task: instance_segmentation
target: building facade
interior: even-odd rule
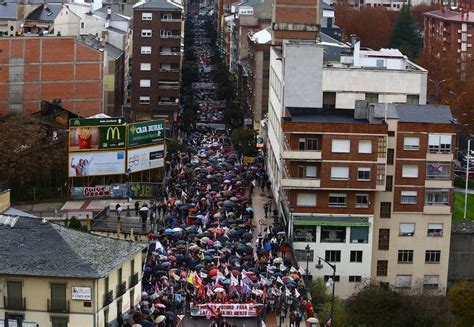
[[[133,116],[137,119],[143,119],[152,118],[156,116],[165,115],[171,118],[176,115],[179,107],[180,87],[180,74],[182,61],[184,29],[183,14],[183,7],[175,3],[161,0],[157,1],[137,4],[134,8],[134,21],[132,76],[132,97],[131,102]]]

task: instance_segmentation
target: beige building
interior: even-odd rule
[[[139,303],[141,294],[142,252],[147,245],[101,237],[70,229],[38,219],[26,218],[13,219],[3,216],[0,222],[0,249],[2,264],[0,268],[0,326],[82,327],[89,326],[103,326],[109,323],[113,326],[117,326],[117,317]]]

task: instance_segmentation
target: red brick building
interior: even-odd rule
[[[137,119],[147,119],[162,115],[167,115],[171,117],[177,113],[179,107],[180,87],[180,71],[181,73],[183,35],[184,27],[182,6],[175,3],[160,0],[144,3],[134,8],[133,29],[132,94],[131,104],[133,116]]]
[[[31,114],[40,110],[42,100],[49,101],[56,99],[61,99],[63,107],[82,116],[91,116],[103,111],[103,82],[104,52],[90,47],[71,37],[17,37],[0,39],[0,115],[11,113]]]

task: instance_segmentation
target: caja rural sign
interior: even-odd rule
[[[150,144],[150,143],[161,142],[164,140],[164,120],[155,120],[157,121],[152,121],[136,123],[128,125],[128,146],[131,147]]]

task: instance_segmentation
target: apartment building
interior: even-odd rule
[[[132,113],[135,119],[148,119],[157,116],[167,115],[172,119],[176,116],[179,107],[180,87],[180,73],[182,61],[184,29],[183,12],[183,7],[173,2],[161,0],[152,2],[138,3],[134,8],[134,20],[132,78]]]
[[[0,326],[60,326],[73,327],[96,326],[118,326],[118,317],[140,302],[141,296],[142,252],[146,245],[103,237],[71,229],[34,218],[15,218],[0,215],[0,231],[2,259],[3,263],[0,268]]]
[[[463,10],[460,8],[456,11],[446,8],[443,9],[424,13],[424,49],[431,58],[443,64],[443,59],[448,58],[459,70],[462,81],[469,78],[468,73],[472,68],[470,63],[474,52],[472,38],[474,31],[474,12],[469,9]]]
[[[281,47],[270,47],[270,65],[268,117],[264,124],[268,151],[267,169],[275,198],[286,218],[289,233],[301,264],[305,266],[304,249],[308,243],[313,252],[313,260],[318,256],[337,263],[339,275],[335,292],[344,297],[350,295],[360,280],[376,275],[374,266],[379,257],[379,229],[392,229],[395,227],[379,228],[379,213],[388,210],[386,202],[391,202],[389,210],[393,219],[382,221],[400,227],[406,214],[395,215],[395,212],[412,209],[421,215],[420,220],[438,227],[439,219],[445,222],[445,233],[449,234],[450,214],[450,202],[442,205],[424,205],[425,196],[438,198],[435,187],[450,190],[451,176],[445,181],[432,181],[426,176],[427,162],[431,164],[430,169],[446,169],[446,165],[437,166],[435,156],[440,156],[437,161],[452,164],[452,153],[432,155],[422,149],[419,156],[423,163],[417,169],[407,160],[407,169],[420,174],[416,183],[412,185],[388,169],[397,154],[391,150],[394,130],[401,134],[419,130],[426,145],[431,136],[433,143],[436,135],[444,141],[454,133],[449,109],[444,107],[423,106],[426,102],[426,71],[398,55],[398,51],[359,53],[356,46],[350,58],[341,58],[342,64],[324,65],[324,46],[311,41],[284,40]],[[397,276],[409,273],[397,268],[406,267],[417,270],[411,273],[413,280],[433,275],[420,263],[409,266],[392,265],[382,280],[395,284]],[[445,251],[447,260],[450,237],[434,238],[417,234],[414,239],[418,256],[426,240],[433,241],[433,251]],[[403,192],[413,194],[414,185],[425,186],[429,191],[418,194],[418,209],[394,204]],[[380,117],[380,107],[386,108],[377,102],[401,102],[407,105],[387,105],[386,116]],[[315,270],[313,262],[311,269],[313,276],[330,276],[330,270],[327,266],[320,272]],[[439,275],[440,287],[446,283],[446,274],[441,271]],[[397,167],[403,177],[403,157],[400,151],[400,163]],[[387,184],[391,184],[395,191],[386,195]],[[417,119],[426,119],[411,123],[411,109]],[[436,117],[441,117],[439,121],[430,121],[430,112]],[[390,250],[399,251],[393,244]],[[403,140],[396,140],[397,148]],[[369,102],[376,108],[368,109]],[[413,225],[402,225],[404,230]],[[382,201],[384,196],[393,199]]]

